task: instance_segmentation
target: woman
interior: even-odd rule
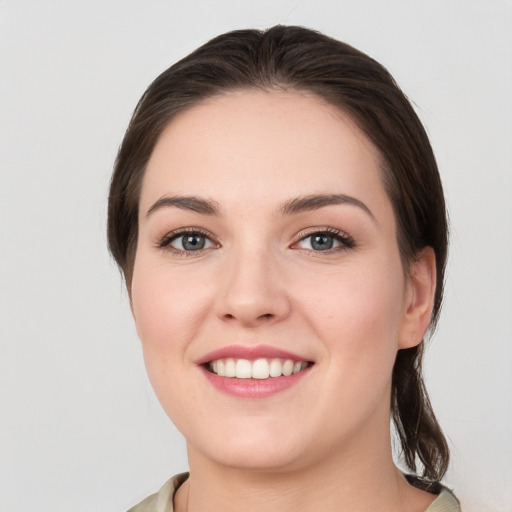
[[[132,511],[322,510],[437,511],[459,510],[456,498],[438,483],[448,467],[448,446],[431,408],[421,377],[423,337],[436,323],[441,303],[447,245],[447,226],[443,193],[435,160],[424,129],[404,95],[383,66],[351,47],[305,28],[277,26],[265,31],[246,30],[220,35],[167,70],[153,82],[139,102],[120,149],[111,183],[108,232],[110,249],[123,272],[150,380],[164,409],[186,438],[190,471],[171,480]],[[390,414],[401,445],[408,476],[396,468],[391,453]]]

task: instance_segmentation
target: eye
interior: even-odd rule
[[[294,246],[298,248],[318,252],[323,252],[353,248],[355,245],[351,237],[337,230],[334,231],[328,230],[314,232],[302,237]]]
[[[193,231],[185,231],[175,232],[168,235],[159,243],[159,247],[166,248],[178,253],[183,253],[198,252],[215,246],[215,243],[204,233],[195,230]]]

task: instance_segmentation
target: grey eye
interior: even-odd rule
[[[338,235],[332,235],[328,233],[315,233],[302,239],[298,244],[300,248],[309,250],[320,251],[326,251],[331,249],[342,245]]]
[[[209,238],[204,235],[200,233],[187,233],[178,236],[171,241],[170,241],[169,245],[174,248],[180,251],[199,251],[203,249],[208,248],[213,246],[213,242]]]
[[[311,236],[311,245],[312,249],[317,250],[327,250],[331,249],[334,245],[334,236],[329,236],[325,234],[316,234]]]

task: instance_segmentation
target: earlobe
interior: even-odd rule
[[[399,349],[410,348],[419,344],[423,339],[430,323],[431,316],[435,297],[436,283],[436,262],[434,250],[430,247],[424,247],[417,255],[411,266],[409,274],[409,291],[408,298],[399,337]]]

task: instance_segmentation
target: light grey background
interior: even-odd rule
[[[184,442],[159,407],[148,382],[122,282],[106,251],[105,222],[107,187],[115,154],[135,103],[150,81],[173,62],[218,33],[241,27],[265,28],[277,23],[306,25],[353,44],[385,64],[414,103],[431,136],[445,185],[452,225],[452,243],[444,313],[425,365],[432,401],[453,448],[453,463],[446,480],[462,499],[465,512],[512,512],[512,2],[508,0],[463,0],[167,1],[46,1],[0,0],[0,249],[0,512],[122,511],[156,489],[174,473],[187,469]]]

